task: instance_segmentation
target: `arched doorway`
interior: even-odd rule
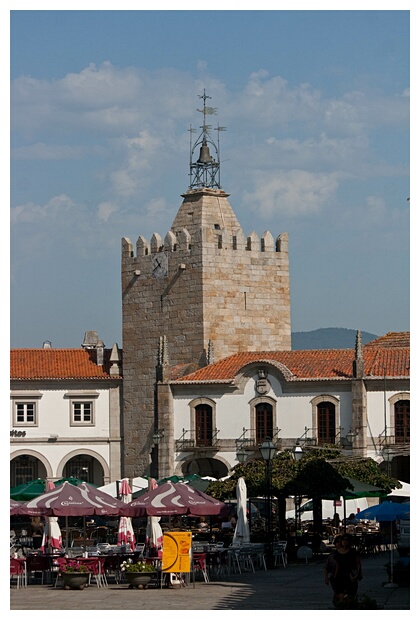
[[[47,472],[44,464],[37,458],[31,455],[22,455],[22,454],[11,460],[10,467],[10,486],[11,488],[39,478],[44,479],[47,477]]]
[[[103,468],[97,459],[89,455],[82,454],[72,457],[65,465],[63,471],[63,477],[73,477],[78,478],[88,483],[100,486],[104,484],[104,473]]]
[[[202,477],[209,476],[218,479],[225,477],[228,473],[228,467],[222,461],[211,458],[198,458],[183,463],[182,468],[182,473],[184,476],[194,474],[196,474]]]

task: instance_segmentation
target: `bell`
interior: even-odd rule
[[[200,148],[200,153],[199,158],[196,163],[208,164],[209,163],[213,163],[213,159],[210,154],[209,148],[206,142],[204,140]]]

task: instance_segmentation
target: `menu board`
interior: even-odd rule
[[[163,572],[190,573],[191,557],[190,553],[192,544],[192,533],[187,531],[183,532],[165,532],[163,535],[162,569]]]

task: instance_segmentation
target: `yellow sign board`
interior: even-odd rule
[[[185,532],[165,532],[163,535],[162,569],[163,572],[190,573],[191,557],[190,553],[192,544],[192,533],[187,531]]]

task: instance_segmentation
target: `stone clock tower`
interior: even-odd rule
[[[171,371],[183,369],[190,372],[198,367],[240,351],[291,350],[291,339],[288,234],[283,232],[275,238],[267,231],[260,238],[255,232],[245,236],[228,200],[229,195],[220,187],[220,168],[219,141],[214,142],[205,118],[216,110],[206,105],[207,96],[204,90],[201,133],[190,149],[190,185],[171,227],[163,239],[156,232],[149,241],[140,235],[135,247],[127,237],[122,240],[122,297],[124,396],[123,417],[124,439],[124,476],[133,477],[149,473],[150,455],[153,445],[152,437],[157,425],[156,392],[159,381],[170,379]],[[169,419],[162,441],[168,445],[176,439],[171,431],[172,424]],[[224,127],[216,127],[217,135]]]

